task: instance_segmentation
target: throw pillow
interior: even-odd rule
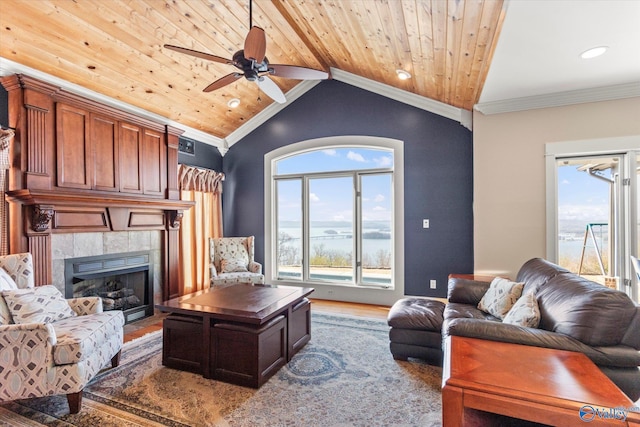
[[[2,268],[0,268],[0,291],[5,290],[14,290],[19,288],[11,276]]]
[[[502,321],[505,323],[512,324],[532,328],[537,328],[540,321],[540,312],[536,298],[533,292],[528,292],[517,300],[517,301],[509,311]]]
[[[242,260],[232,259],[221,259],[221,265],[222,273],[243,272],[247,272],[248,270],[246,264]]]
[[[478,309],[490,314],[502,320],[521,295],[525,283],[516,283],[500,277],[495,277],[491,283],[489,288],[478,304]]]
[[[32,288],[2,291],[2,296],[6,302],[13,319],[16,324],[32,323],[49,323],[66,318],[76,316],[76,314],[71,308],[58,289],[55,286],[49,285]]]
[[[215,252],[217,257],[220,261],[220,271],[225,272],[222,264],[222,260],[226,260],[235,264],[242,264],[246,268],[249,262],[249,255],[243,241],[246,239],[233,237],[231,238],[224,238],[214,239],[215,245]]]
[[[17,285],[8,273],[2,268],[0,268],[0,291],[7,290],[13,290],[18,289]],[[0,295],[0,325],[4,325],[13,323],[12,317],[8,307],[3,297]]]

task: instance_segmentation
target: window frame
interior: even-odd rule
[[[265,188],[265,261],[264,270],[266,282],[274,285],[315,286],[314,298],[337,299],[377,304],[390,304],[404,295],[404,145],[402,141],[388,138],[353,135],[312,139],[291,144],[274,150],[264,156]],[[277,160],[310,151],[332,148],[346,148],[348,147],[379,149],[385,149],[393,152],[394,162],[393,167],[371,170],[367,169],[321,173],[310,173],[305,175],[330,175],[335,176],[346,173],[351,176],[354,172],[360,174],[385,172],[392,174],[392,204],[394,208],[392,219],[393,235],[392,260],[393,272],[391,280],[392,286],[384,287],[363,285],[357,286],[352,284],[346,285],[337,283],[312,281],[296,280],[276,279],[277,259],[276,255],[278,238],[275,234],[277,230],[277,197],[275,173]],[[305,174],[282,174],[279,179]],[[354,250],[354,262],[359,257]],[[360,226],[354,223],[354,228]],[[303,250],[309,245],[303,245]]]
[[[637,173],[630,173],[637,170],[637,156],[640,156],[640,134],[635,136],[603,138],[549,143],[545,143],[545,163],[546,223],[546,258],[552,262],[558,263],[558,189],[557,162],[567,158],[606,156],[621,156],[625,162],[622,169],[623,174],[622,178],[628,178],[628,185],[623,186],[626,196],[620,201],[622,216],[620,222],[620,229],[618,238],[625,236],[620,248],[622,252],[617,274],[620,279],[622,289],[635,301],[639,299],[638,286],[630,286],[638,280],[635,276],[629,255],[638,256],[638,242],[635,229],[640,213],[635,209],[638,205],[637,196],[637,187],[640,183],[637,179]]]

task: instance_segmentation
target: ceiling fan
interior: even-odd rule
[[[245,39],[244,48],[236,52],[230,60],[222,57],[177,46],[165,44],[165,48],[189,55],[216,62],[233,65],[240,70],[229,74],[220,78],[204,88],[203,92],[210,92],[221,88],[235,81],[243,76],[249,81],[256,82],[263,92],[278,103],[285,103],[286,99],[281,89],[268,76],[280,77],[303,80],[321,80],[329,78],[329,73],[322,71],[299,66],[276,64],[270,64],[265,55],[266,51],[266,37],[265,32],[262,28],[252,25],[252,0],[249,4],[250,14],[250,30]]]

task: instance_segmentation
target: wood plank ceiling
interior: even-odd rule
[[[219,138],[224,138],[273,102],[253,83],[242,79],[209,94],[201,92],[209,83],[235,70],[233,66],[208,61],[164,49],[163,44],[173,44],[229,58],[242,47],[249,28],[249,1],[243,0],[1,0],[0,5],[0,56],[168,118]],[[298,65],[328,71],[332,67],[470,111],[479,98],[504,16],[503,0],[253,0],[253,24],[265,29],[267,36],[267,56],[271,63]],[[296,80],[272,78],[285,93],[300,82]],[[403,81],[397,78],[395,69],[407,70],[414,77]],[[234,109],[227,107],[227,100],[238,97],[242,104]]]

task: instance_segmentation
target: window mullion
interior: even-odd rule
[[[355,285],[357,286],[361,285],[363,281],[362,272],[362,186],[361,175],[355,172],[354,177],[355,194],[354,201],[354,215],[353,222],[355,225],[355,235],[353,240],[354,244],[355,262]]]
[[[309,281],[309,272],[310,250],[310,226],[309,213],[310,209],[309,192],[309,177],[303,175],[302,180],[302,201],[303,199],[302,208],[303,209],[302,216],[303,222],[302,245],[303,253],[302,255],[303,281]]]

